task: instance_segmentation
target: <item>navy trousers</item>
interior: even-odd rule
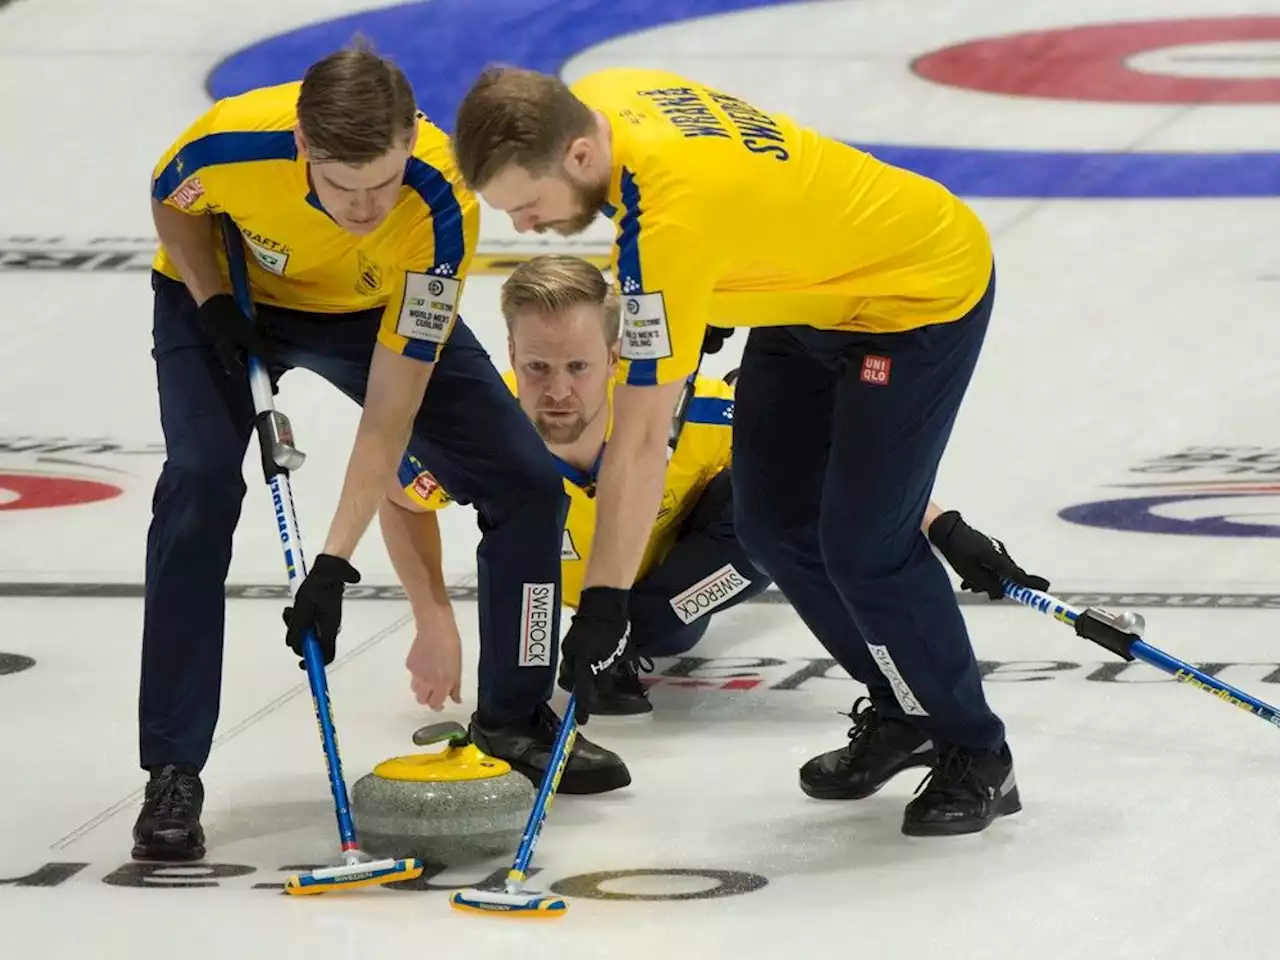
[[[148,533],[139,713],[141,766],[148,768],[174,762],[201,769],[207,760],[219,712],[226,580],[246,485],[242,470],[255,416],[247,378],[229,378],[196,324],[194,303],[185,286],[154,273],[154,353],[167,458],[153,496],[153,517]],[[459,319],[434,369],[408,448],[460,502],[474,504],[482,537],[478,550],[480,642],[478,710],[488,723],[504,723],[527,715],[552,695],[559,634],[560,542],[569,502],[553,459],[471,331]],[[288,368],[307,368],[325,379],[358,404],[363,402],[381,310],[325,317],[259,305],[259,315],[269,326],[279,354],[270,371],[274,384]],[[525,611],[536,608],[550,620],[537,623],[539,643],[528,643]],[[305,435],[305,412],[290,417]],[[285,662],[282,623],[278,642]]]
[[[963,319],[902,333],[867,335],[794,326],[751,329],[736,389],[733,472],[738,536],[833,658],[867,689],[878,710],[916,724],[938,743],[993,750],[1004,742],[1004,727],[986,702],[977,664],[949,577],[920,528],[941,458],[983,345],[995,295],[994,275],[984,297]]]
[[[710,481],[681,526],[672,548],[632,588],[629,606],[632,636],[637,654],[646,657],[677,656],[693,648],[707,631],[712,614],[723,612],[762,593],[771,580],[755,566],[735,534],[731,472],[725,469]]]

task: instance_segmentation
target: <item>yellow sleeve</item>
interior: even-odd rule
[[[475,253],[479,229],[479,205],[474,195],[461,184],[450,180],[439,170],[419,158],[412,157],[406,170],[405,185],[416,191],[427,210],[419,225],[405,240],[401,260],[397,266],[378,335],[378,342],[397,353],[427,362],[434,362],[454,327],[467,273]]]
[[[180,211],[195,215],[209,212],[209,208],[219,206],[209,193],[214,181],[205,170],[210,152],[206,147],[209,142],[209,132],[214,129],[222,104],[221,100],[189,126],[161,157],[153,169],[151,182],[152,198]]]
[[[733,387],[721,380],[699,377],[695,380],[695,395],[690,402],[681,435],[681,443],[685,442],[686,436],[694,443],[698,460],[706,476],[712,476],[729,466],[732,460],[732,442],[734,406]]]
[[[419,506],[434,511],[443,509],[455,501],[443,487],[425,467],[419,459],[411,453],[405,452],[398,470],[398,479],[407,497]]]
[[[661,385],[683,380],[697,369],[718,262],[718,254],[705,238],[700,204],[690,192],[681,187],[664,203],[650,204],[645,197],[645,185],[624,168],[621,183],[623,214],[619,222],[614,252],[614,272],[622,305],[621,356],[616,381],[632,385]]]

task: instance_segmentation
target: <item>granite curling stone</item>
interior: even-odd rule
[[[362,849],[376,857],[411,857],[450,868],[513,853],[517,849],[538,791],[531,782],[502,760],[483,754],[470,740],[466,729],[457,723],[439,723],[417,730],[413,739],[418,746],[445,741],[444,751],[395,757],[382,762],[353,785],[350,802]]]

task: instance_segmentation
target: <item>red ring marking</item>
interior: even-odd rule
[[[1132,71],[1123,62],[1133,55],[1174,46],[1256,40],[1280,40],[1280,17],[1234,17],[1107,24],[1033,32],[969,42],[926,54],[913,61],[910,68],[920,77],[939,84],[1005,95],[1086,101],[1177,104],[1208,103],[1280,103],[1280,78],[1218,78],[1163,76]]]
[[[19,495],[13,500],[0,501],[0,511],[49,508],[80,505],[111,499],[122,494],[121,488],[97,481],[44,475],[0,472],[0,491],[11,491]]]

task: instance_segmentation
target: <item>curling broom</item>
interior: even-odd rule
[[[1078,635],[1095,643],[1127,661],[1140,660],[1169,674],[1176,680],[1202,690],[1230,704],[1253,714],[1280,728],[1280,710],[1148,644],[1141,638],[1145,630],[1145,622],[1141,614],[1130,611],[1114,614],[1092,607],[1079,610],[1046,593],[1005,581],[1003,587],[1005,595],[1012,599],[1073,627]]]
[[[461,911],[530,918],[552,918],[562,916],[568,908],[563,898],[523,890],[527,869],[553,798],[570,755],[577,732],[575,717],[576,695],[571,694],[559,729],[548,769],[544,776],[513,865],[506,878],[503,891],[489,891],[470,888],[455,892],[450,899],[451,906]],[[674,409],[668,439],[668,459],[676,448],[695,393],[695,383],[704,357],[701,351],[695,369],[686,379]]]
[[[283,889],[290,895],[310,895],[417,879],[424,867],[417,859],[374,859],[359,848],[342,770],[325,671],[314,634],[308,631],[303,644],[305,665],[323,745],[340,834],[343,866],[321,868],[289,877]],[[297,589],[307,572],[291,490],[290,472],[300,467],[306,457],[294,444],[289,418],[275,410],[270,378],[263,364],[253,356],[247,358],[265,481],[270,488],[287,569],[291,596],[296,596]],[[220,215],[234,296],[241,311],[252,320],[255,315],[240,232],[229,216]]]
[[[562,897],[524,890],[527,870],[552,801],[571,753],[577,733],[575,714],[576,695],[571,694],[559,727],[548,768],[544,775],[512,867],[508,872],[503,891],[489,891],[470,888],[454,892],[450,898],[451,907],[462,911],[526,918],[558,918],[566,912],[567,905]]]

